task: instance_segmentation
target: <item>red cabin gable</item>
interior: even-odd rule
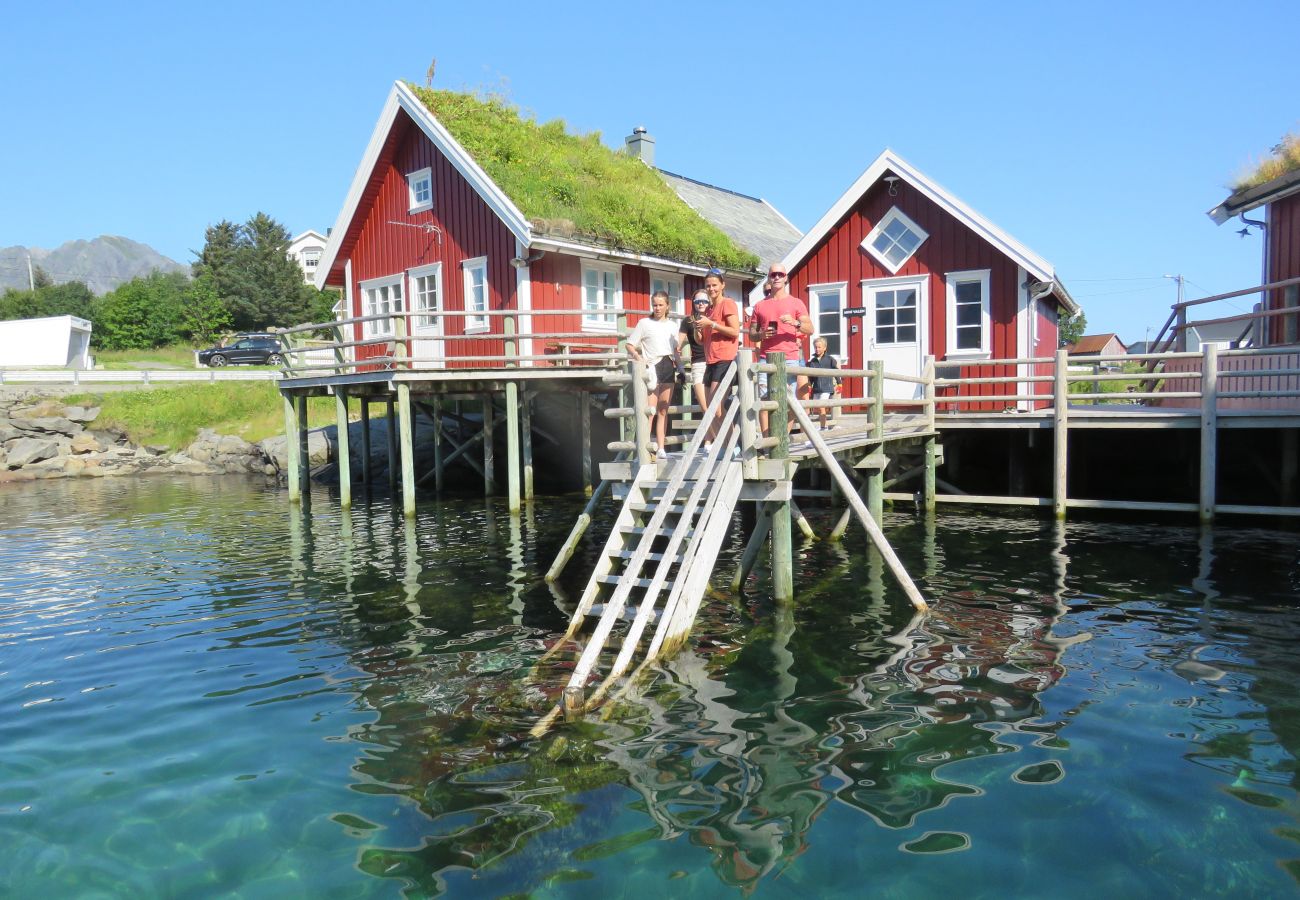
[[[869,360],[883,360],[886,372],[919,376],[928,355],[955,375],[963,361],[1051,356],[1057,345],[1057,322],[1061,311],[1074,312],[1077,307],[1057,279],[1053,268],[889,150],[879,157],[784,260],[790,275],[790,291],[807,302],[816,336],[824,336],[843,367],[864,368]],[[896,381],[886,383],[886,397],[907,398],[918,396],[919,386]],[[991,395],[1038,392],[1027,386],[1008,383],[989,386]],[[1013,375],[1030,367],[1013,365],[998,374]],[[852,396],[861,388],[851,380],[846,387]]]

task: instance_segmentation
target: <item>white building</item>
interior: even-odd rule
[[[314,284],[316,271],[323,254],[327,238],[314,230],[308,230],[294,237],[288,248],[287,255],[300,265],[304,273],[304,281],[308,284]]]
[[[60,316],[18,320],[0,321],[0,367],[58,367],[81,370],[90,368],[89,346],[92,328],[92,322],[73,316]]]

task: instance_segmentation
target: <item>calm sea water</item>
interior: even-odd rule
[[[58,482],[0,487],[0,894],[17,897],[422,897],[915,897],[1296,896],[1300,877],[1300,821],[1296,762],[1300,749],[1300,534],[1254,528],[1047,522],[1039,518],[943,513],[930,525],[898,512],[886,524],[900,556],[935,603],[932,616],[918,620],[856,531],[841,547],[811,543],[799,549],[794,608],[772,604],[761,565],[744,594],[716,591],[690,645],[615,710],[615,716],[528,737],[563,673],[532,665],[564,624],[596,545],[572,563],[561,592],[540,579],[581,504],[549,499],[520,521],[496,501],[423,499],[411,525],[383,498],[345,513],[322,491],[300,512],[263,482],[223,479]],[[716,579],[724,586],[741,548],[730,547]]]

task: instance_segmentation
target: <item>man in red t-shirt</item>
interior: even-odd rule
[[[803,339],[814,331],[805,303],[788,292],[788,273],[782,263],[773,263],[769,268],[767,279],[772,293],[755,305],[750,324],[750,338],[759,343],[759,359],[763,359],[769,354],[784,353],[788,362],[797,365],[802,364],[801,352]],[[799,374],[793,380],[798,398],[804,398],[808,387],[807,377]],[[760,412],[761,425],[764,432],[768,430],[768,415]],[[791,417],[790,426],[795,423]]]
[[[725,283],[721,269],[712,268],[705,277],[704,288],[711,302],[708,310],[698,323],[704,337],[706,361],[705,378],[707,401],[711,403],[715,393],[726,372],[733,364],[739,348],[740,322],[739,312],[734,301],[724,295]],[[715,418],[707,439],[710,443],[716,438],[719,418]]]

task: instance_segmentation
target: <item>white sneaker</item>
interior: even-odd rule
[[[664,449],[661,448],[656,451],[656,458],[659,460],[664,460],[668,457]]]
[[[731,457],[734,461],[740,459],[741,455],[741,448],[738,446],[734,446],[731,453]]]

